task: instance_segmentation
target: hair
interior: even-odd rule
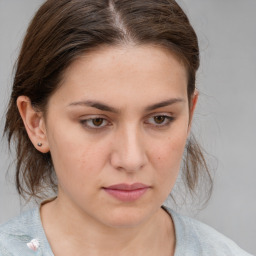
[[[22,95],[29,97],[32,105],[36,110],[46,113],[48,100],[61,84],[64,72],[76,59],[102,46],[141,45],[155,45],[167,49],[179,58],[185,66],[188,74],[187,92],[189,104],[195,90],[196,74],[200,62],[198,40],[196,34],[184,12],[174,0],[63,0],[59,1],[53,0],[48,0],[38,10],[28,27],[16,65],[16,69],[11,96],[8,107],[4,132],[8,136],[9,147],[13,139],[16,150],[17,157],[16,168],[16,186],[18,193],[24,197],[38,197],[49,188],[56,192],[57,184],[50,152],[44,154],[35,149],[28,136],[16,104],[17,98]],[[212,181],[202,150],[196,141],[190,139],[184,152],[185,161],[183,173],[188,190],[192,193],[196,190],[200,177],[204,175],[209,182],[209,192],[212,187]]]

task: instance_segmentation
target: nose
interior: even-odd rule
[[[142,169],[146,164],[148,160],[147,157],[147,152],[146,150],[142,132],[138,128],[134,127],[127,127],[126,129],[122,129],[116,133],[113,143],[113,149],[110,160],[113,167],[119,170],[123,170],[127,172],[136,172]]]

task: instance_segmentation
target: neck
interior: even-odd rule
[[[159,254],[159,247],[166,251],[166,255],[173,255],[175,241],[174,228],[171,218],[164,210],[160,208],[147,220],[135,226],[129,227],[115,227],[104,225],[91,217],[75,210],[72,206],[65,203],[65,208],[58,198],[53,201],[42,206],[41,211],[42,220],[46,235],[55,255],[70,255],[70,253],[76,255],[132,255],[142,255],[147,253],[147,255],[155,255]],[[66,241],[69,241],[68,245]]]

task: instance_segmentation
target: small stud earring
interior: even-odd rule
[[[42,145],[42,143],[37,143],[37,144],[40,148]]]

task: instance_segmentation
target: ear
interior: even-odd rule
[[[189,115],[190,113],[189,119],[188,134],[190,133],[192,122],[193,117],[195,109],[197,104],[199,93],[197,89],[195,89],[194,93],[191,99],[190,110],[188,111],[190,111]]]
[[[43,153],[45,153],[49,152],[49,146],[47,138],[46,131],[45,121],[42,112],[36,111],[33,107],[29,98],[25,96],[19,96],[17,100],[17,106],[25,127],[28,135],[31,141],[37,150]]]

